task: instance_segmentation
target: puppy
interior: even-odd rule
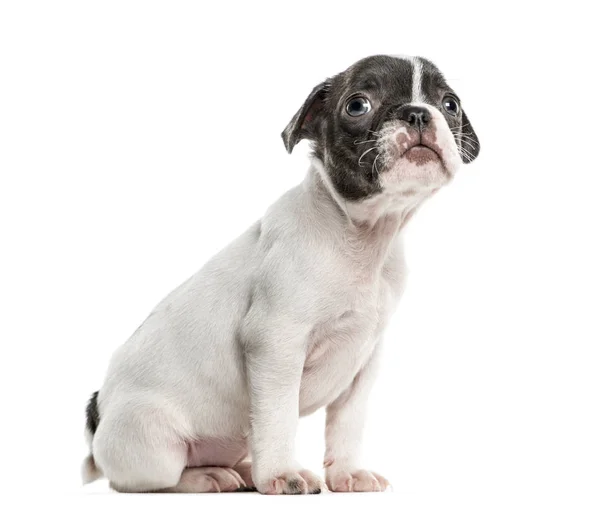
[[[330,491],[384,491],[389,484],[383,476],[365,469],[358,462],[366,404],[376,373],[383,333],[403,289],[405,274],[401,231],[421,204],[454,176],[462,163],[473,161],[479,152],[479,141],[455,92],[449,87],[440,71],[427,59],[373,55],[315,87],[281,135],[289,153],[302,138],[312,142],[312,162],[304,181],[277,200],[261,219],[209,261],[202,269],[167,296],[112,358],[104,384],[88,403],[86,433],[91,451],[83,466],[84,482],[106,475],[113,489],[124,492],[223,492],[252,487],[265,494],[319,493],[324,486],[320,478],[294,460],[294,443],[298,419],[326,406],[325,482]]]

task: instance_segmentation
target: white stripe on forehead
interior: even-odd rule
[[[411,60],[413,68],[412,83],[412,102],[424,102],[421,86],[422,84],[422,63],[418,57],[412,57]]]
[[[422,63],[419,57],[412,56],[401,54],[390,54],[390,56],[410,62],[412,65],[412,85],[411,102],[416,103],[425,102],[422,92],[422,69],[423,71]]]

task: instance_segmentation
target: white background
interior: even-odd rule
[[[5,2],[0,3],[1,344],[0,506],[18,501],[11,513],[25,512],[29,504],[70,514],[104,514],[233,511],[402,514],[597,514],[600,509],[600,363],[599,298],[600,170],[598,159],[597,17],[573,0],[559,9],[554,2],[360,2],[104,2]],[[406,230],[407,257],[411,273],[406,294],[387,334],[386,359],[372,399],[365,450],[365,465],[386,475],[396,488],[392,494],[267,497],[256,494],[181,496],[109,494],[106,482],[80,488],[79,465],[87,450],[83,442],[84,406],[90,393],[100,387],[111,352],[129,336],[159,300],[256,219],[286,189],[301,181],[307,167],[306,142],[288,156],[278,135],[315,84],[362,57],[377,53],[424,55],[438,64],[460,96],[482,143],[481,156],[421,210]],[[301,421],[297,439],[298,457],[306,466],[319,471],[323,450],[323,413]]]

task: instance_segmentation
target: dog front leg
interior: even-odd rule
[[[330,490],[336,492],[348,492],[385,491],[389,483],[382,475],[360,468],[358,464],[368,397],[376,374],[380,344],[378,343],[370,359],[357,375],[349,388],[327,407],[326,424],[326,450],[324,463],[326,483]]]
[[[266,336],[263,331],[260,339],[252,343],[246,353],[246,369],[249,388],[251,427],[252,478],[258,491],[265,494],[315,494],[321,492],[322,482],[317,475],[301,467],[294,459],[295,439],[299,415],[299,395],[301,378],[305,360],[305,349],[303,343],[296,337],[287,340],[284,332],[271,331]]]

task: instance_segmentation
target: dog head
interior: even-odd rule
[[[435,191],[450,180],[463,162],[468,163],[476,158],[480,148],[478,139],[457,95],[448,85],[442,74],[434,64],[423,58],[372,56],[359,61],[343,72],[316,86],[283,132],[282,137],[289,153],[301,139],[310,139],[314,155],[322,162],[329,182],[340,196],[347,201],[361,201],[394,191]]]

